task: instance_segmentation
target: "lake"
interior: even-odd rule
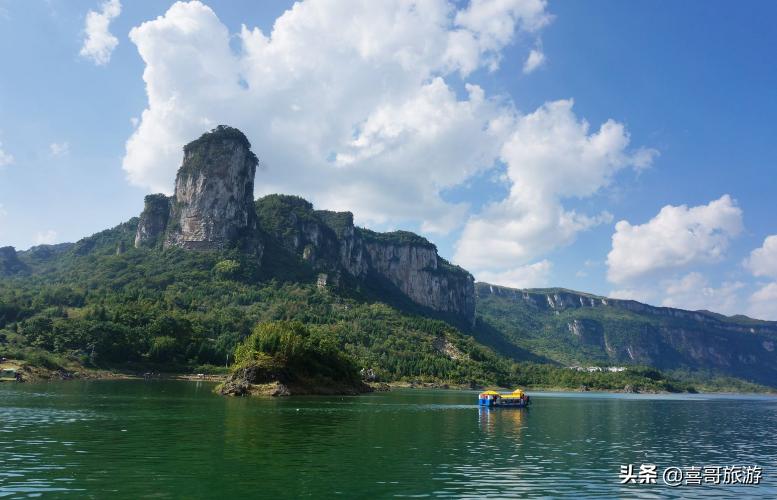
[[[227,398],[213,395],[211,383],[176,381],[75,381],[44,384],[0,383],[0,497],[108,498],[357,497],[485,497],[535,496],[558,497],[777,497],[777,398],[756,396],[640,395],[579,393],[532,393],[533,405],[527,409],[480,410],[474,405],[475,391],[404,390],[353,397]],[[760,486],[684,485],[674,488],[663,483],[662,470],[669,467],[758,466],[764,468]],[[657,484],[620,484],[621,466],[631,464],[635,474],[643,463],[657,465]]]

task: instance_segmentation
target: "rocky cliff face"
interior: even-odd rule
[[[352,213],[345,212],[316,211],[310,203],[296,196],[270,195],[254,202],[253,193],[257,160],[246,137],[237,129],[221,126],[185,146],[183,163],[177,174],[174,197],[170,198],[160,194],[147,196],[135,237],[135,247],[178,247],[191,250],[219,250],[236,246],[261,256],[265,246],[269,244],[296,255],[319,272],[326,273],[330,283],[337,283],[344,273],[358,280],[384,281],[418,304],[439,312],[450,313],[473,322],[475,309],[474,280],[470,274],[439,257],[435,246],[423,238],[409,232],[378,233],[354,227]]]
[[[475,308],[474,281],[471,275],[462,269],[451,265],[437,255],[436,247],[425,239],[410,232],[378,233],[354,227],[352,214],[347,212],[315,211],[310,203],[297,197],[272,195],[256,201],[261,228],[288,250],[293,252],[320,271],[337,274],[346,273],[359,280],[380,280],[386,282],[416,303],[435,311],[449,313],[473,322]]]
[[[11,246],[7,246],[5,247],[0,247],[0,276],[8,276],[26,271],[27,267],[19,259],[15,248]]]
[[[139,221],[135,238],[135,248],[153,247],[161,242],[165,248],[176,247],[192,250],[219,250],[235,246],[261,256],[262,246],[257,229],[257,222],[253,199],[254,179],[257,162],[256,156],[251,152],[248,140],[239,130],[222,125],[185,146],[183,161],[176,178],[174,197],[157,194],[146,196],[144,209]]]
[[[399,238],[384,237],[375,239],[366,236],[367,231],[359,231],[357,243],[364,250],[358,254],[367,257],[366,266],[363,258],[351,258],[349,262],[353,271],[357,272],[364,269],[375,272],[391,282],[413,301],[436,311],[450,312],[467,318],[470,322],[474,321],[475,306],[474,287],[474,280],[470,274],[462,269],[454,267],[438,256],[435,246],[427,241],[410,241],[404,242]]]
[[[153,194],[145,197],[144,209],[140,217],[134,244],[136,248],[156,246],[164,234],[168,224],[171,208],[171,198],[161,194]]]
[[[221,126],[185,146],[183,163],[177,174],[169,226],[165,242],[166,247],[176,246],[187,249],[208,250],[220,250],[239,243],[247,249],[257,245],[256,234],[256,216],[253,200],[254,180],[257,158],[250,150],[250,144],[242,132],[230,127]]]
[[[485,298],[490,295],[514,300],[521,300],[531,307],[544,311],[557,312],[568,310],[591,308],[601,308],[628,311],[653,317],[689,321],[704,327],[717,328],[732,332],[757,334],[758,333],[777,335],[777,322],[753,320],[749,318],[736,319],[705,311],[692,311],[667,307],[657,307],[631,300],[615,299],[561,289],[514,289],[486,283],[478,283],[476,293],[479,298]]]
[[[256,209],[260,227],[269,238],[286,250],[299,256],[318,270],[327,271],[336,271],[340,245],[337,234],[318,217],[318,212],[314,211],[311,203],[297,196],[275,194],[266,196],[256,201]]]

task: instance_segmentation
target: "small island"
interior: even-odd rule
[[[339,350],[337,339],[331,335],[311,330],[299,321],[276,321],[258,324],[250,336],[236,348],[233,370],[226,382],[217,386],[216,391],[223,395],[237,396],[254,395],[284,396],[307,394],[332,395],[353,395],[373,391],[370,386],[362,382],[357,365],[352,359]]]

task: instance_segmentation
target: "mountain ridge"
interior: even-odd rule
[[[141,215],[73,243],[35,247],[19,252],[10,247],[0,248],[0,341],[10,337],[21,350],[30,347],[111,362],[219,363],[250,330],[248,322],[296,319],[324,330],[367,367],[394,378],[413,374],[469,380],[515,380],[524,363],[544,363],[559,367],[586,364],[618,364],[650,366],[666,370],[703,370],[777,387],[777,322],[655,306],[560,288],[517,289],[475,281],[469,272],[439,256],[435,245],[422,236],[407,231],[377,232],[356,226],[352,212],[321,211],[299,196],[275,194],[253,199],[256,158],[247,139],[239,130],[221,125],[185,146],[174,195],[146,195]]]
[[[568,366],[584,364],[639,364],[666,370],[709,370],[770,385],[777,385],[777,322],[748,319],[744,321],[714,313],[653,306],[630,300],[615,299],[558,289],[514,289],[477,282],[478,306],[478,321],[503,334],[502,342]]]
[[[742,314],[727,315],[706,309],[695,310],[666,306],[661,306],[638,301],[633,299],[621,299],[608,296],[575,290],[563,287],[521,288],[512,287],[485,282],[475,281],[476,293],[483,287],[488,287],[503,290],[507,292],[520,293],[553,295],[564,294],[568,294],[587,299],[604,300],[608,303],[633,304],[635,308],[650,308],[672,312],[683,313],[695,313],[715,319],[734,322],[744,321],[759,324],[777,327],[777,321],[765,320],[755,318]]]

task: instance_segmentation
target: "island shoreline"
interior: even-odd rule
[[[221,384],[228,380],[229,374],[203,374],[180,372],[148,372],[118,371],[99,369],[83,368],[77,371],[55,370],[25,365],[23,361],[7,360],[2,365],[19,368],[24,380],[17,382],[10,380],[2,381],[9,384],[17,383],[28,383],[82,381],[117,381],[126,380],[207,382]],[[696,393],[646,390],[628,391],[621,389],[578,389],[555,386],[521,386],[526,391],[557,393],[591,393],[653,395],[686,394],[743,396],[752,395],[777,397],[777,391],[751,392],[717,391],[708,391],[700,390]],[[473,387],[463,384],[439,382],[425,382],[393,381],[366,383],[376,392],[392,391],[397,389],[426,390],[479,391],[487,388],[499,391],[511,391],[511,387],[481,386]],[[320,395],[324,396],[328,394],[292,394],[296,396],[311,395]],[[276,397],[259,394],[253,396]]]

